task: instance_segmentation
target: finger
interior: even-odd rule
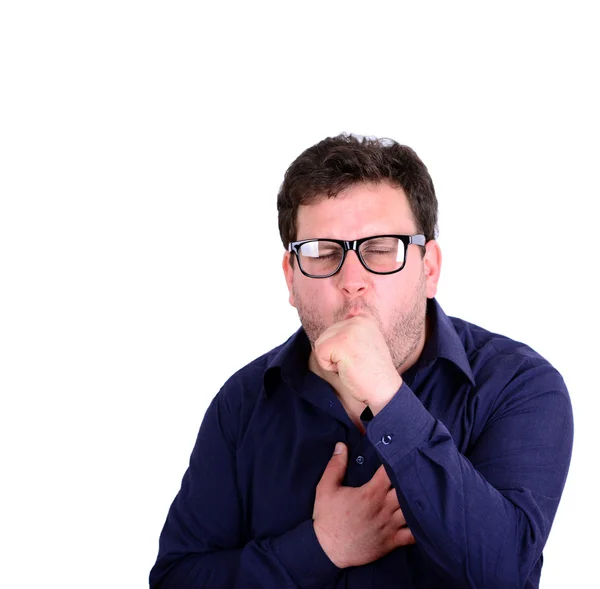
[[[318,486],[323,486],[327,488],[331,488],[340,486],[345,474],[347,466],[347,448],[345,444],[339,441],[336,445],[334,452],[323,473]]]
[[[416,543],[415,539],[412,533],[409,528],[406,526],[397,531],[394,536],[394,543],[396,547],[404,546],[414,544]]]
[[[361,487],[366,496],[372,500],[377,501],[378,503],[385,504],[386,496],[390,488],[389,480],[383,466],[381,465],[370,480]]]
[[[326,345],[322,342],[315,342],[314,355],[320,368],[323,370],[331,372],[337,372],[337,364],[340,354],[337,349],[336,351],[335,342],[331,342]]]
[[[349,339],[348,334],[344,334],[344,330],[336,323],[327,330],[315,341],[314,350],[321,365],[325,368],[330,370],[336,367],[337,363],[341,361],[346,357]]]
[[[336,343],[329,340],[336,338],[338,330],[335,325],[334,325],[321,334],[314,343],[314,351],[320,351],[322,355],[326,348],[330,347]]]
[[[338,333],[344,329],[344,322],[339,322],[333,324],[320,334],[320,335],[315,342],[315,347],[321,344],[331,338],[336,336]]]
[[[405,527],[407,523],[401,508],[397,508],[399,509],[394,510],[392,515],[390,517],[391,522],[394,528],[399,529]]]
[[[391,488],[386,494],[385,503],[387,507],[394,511],[400,509],[399,500],[395,489]]]
[[[371,479],[366,484],[378,489],[383,489],[387,492],[391,486],[391,482],[389,478],[385,469],[383,463],[377,470]]]

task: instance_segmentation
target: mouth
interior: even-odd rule
[[[357,316],[366,316],[369,314],[363,309],[354,309],[352,310],[351,310],[345,315],[344,320],[350,319]]]

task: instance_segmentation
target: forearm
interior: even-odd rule
[[[451,439],[444,440],[441,434],[432,447],[415,450],[397,462],[392,461],[390,465],[394,474],[392,478],[406,519],[420,551],[426,555],[438,572],[461,587],[495,589],[524,586],[532,568],[539,558],[551,524],[536,505],[536,498],[522,496],[520,504],[513,502],[485,481],[457,451]]]
[[[176,556],[166,554],[159,558],[150,578],[150,589],[198,589],[208,587],[212,589],[266,589],[274,587],[285,589],[324,589],[334,586],[341,572],[328,558],[322,550],[315,535],[311,520],[301,523],[298,527],[275,538],[251,541],[241,549],[215,551],[207,553],[192,553]]]
[[[570,452],[550,447],[540,450],[563,429],[568,439],[570,426],[569,413],[563,425],[554,423],[555,432],[544,432],[544,439],[531,433],[521,433],[520,439],[507,441],[508,436],[501,423],[484,435],[474,458],[476,466],[460,453],[445,426],[430,415],[407,387],[401,390],[391,403],[369,426],[369,436],[379,453],[397,492],[401,507],[419,548],[442,575],[462,587],[522,587],[541,554],[559,501]],[[530,407],[506,417],[515,431],[526,432],[526,423],[520,424],[534,410]],[[556,416],[556,410],[549,405],[557,399],[552,399],[537,411],[541,423],[545,423],[544,411]]]

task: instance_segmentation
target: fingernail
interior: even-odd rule
[[[338,455],[342,453],[343,451],[343,444],[341,443],[337,443],[334,450],[334,455]]]

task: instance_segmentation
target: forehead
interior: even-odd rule
[[[297,240],[321,237],[329,237],[339,239],[356,239],[373,235],[392,233],[393,234],[416,234],[416,224],[404,191],[387,183],[377,184],[363,184],[352,186],[332,198],[323,197],[312,204],[299,206],[297,221]]]

